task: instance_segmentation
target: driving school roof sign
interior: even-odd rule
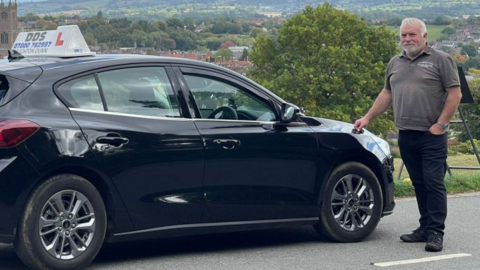
[[[49,31],[23,32],[19,33],[12,48],[14,50],[25,56],[46,56],[69,57],[86,56],[95,55],[95,53],[91,52],[80,30],[77,25],[69,25],[67,26],[60,26],[55,30]]]

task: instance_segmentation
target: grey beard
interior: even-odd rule
[[[412,50],[413,49],[409,49],[411,50],[404,48],[404,50],[409,57],[413,57],[417,56],[421,53],[422,49],[420,46],[419,48]]]

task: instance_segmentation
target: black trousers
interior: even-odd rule
[[[420,227],[430,231],[435,231],[443,234],[447,212],[447,202],[446,189],[444,180],[446,169],[447,149],[447,135],[434,135],[427,131],[413,131],[407,130],[399,132],[399,138],[398,142],[402,159],[407,169],[413,184],[415,190],[418,207],[420,214]]]

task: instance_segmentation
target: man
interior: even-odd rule
[[[427,30],[423,21],[415,18],[407,18],[402,21],[400,29],[400,36],[403,52],[390,60],[386,73],[385,86],[366,115],[362,118],[356,121],[354,127],[358,131],[369,124],[374,118],[387,110],[393,102],[394,118],[396,127],[399,131],[399,141],[400,153],[411,178],[415,190],[418,207],[420,214],[420,227],[409,234],[401,235],[401,240],[405,242],[426,242],[425,250],[434,252],[443,250],[443,239],[447,209],[447,200],[444,179],[446,169],[447,147],[447,139],[446,132],[448,128],[448,124],[456,111],[461,99],[461,94],[457,68],[451,56],[428,46],[427,41]]]

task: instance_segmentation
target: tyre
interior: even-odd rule
[[[383,195],[377,178],[373,172],[363,164],[356,162],[348,162],[337,167],[332,173],[327,183],[323,197],[323,202],[321,206],[320,220],[318,224],[314,225],[315,229],[323,236],[332,241],[343,242],[355,242],[361,240],[373,232],[380,220],[383,207]]]
[[[65,270],[80,269],[88,265],[95,257],[103,244],[106,228],[106,215],[104,203],[100,194],[92,184],[80,176],[68,174],[64,174],[50,178],[35,189],[29,198],[22,214],[14,244],[17,254],[26,265],[34,269],[51,270]]]

